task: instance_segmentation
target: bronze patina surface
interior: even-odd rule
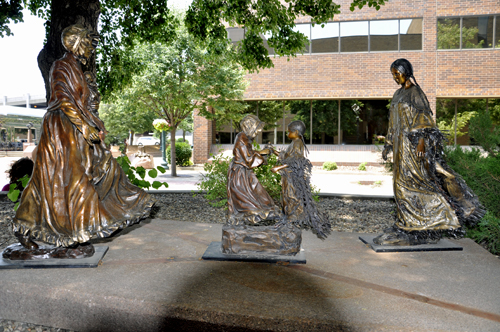
[[[98,36],[92,32],[77,24],[63,30],[62,41],[67,51],[64,57],[54,62],[50,72],[51,97],[48,104],[48,109],[43,121],[41,137],[38,145],[33,173],[29,183],[23,192],[20,205],[13,223],[13,228],[24,247],[35,251],[39,246],[32,240],[40,240],[61,247],[69,247],[73,250],[89,252],[84,244],[91,239],[106,237],[118,229],[135,223],[148,216],[153,202],[150,196],[143,190],[131,184],[123,171],[104,144],[103,140],[106,130],[102,121],[98,116],[100,97],[95,84],[95,77],[90,73],[82,73],[81,64],[85,64],[97,45]]]
[[[310,182],[312,167],[311,162],[304,156],[307,149],[304,142],[305,124],[301,121],[292,121],[288,127],[288,136],[292,141],[287,149],[277,154],[281,165],[275,166],[272,171],[281,173],[281,182],[282,188],[281,201],[283,212],[286,217],[283,222],[302,229],[311,229],[318,237],[322,239],[326,238],[331,231],[331,225],[328,219],[328,215],[319,211],[316,206],[312,195]]]
[[[393,177],[394,193],[397,206],[396,222],[392,228],[373,240],[375,244],[406,245],[438,242],[443,230],[455,235],[463,234],[463,225],[477,223],[485,212],[477,197],[458,174],[448,166],[443,158],[443,142],[445,138],[434,123],[429,103],[424,93],[413,77],[413,68],[407,59],[398,59],[390,66],[394,80],[402,87],[395,92],[390,107],[389,127],[383,156],[386,160],[388,152],[393,151]]]

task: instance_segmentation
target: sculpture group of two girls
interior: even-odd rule
[[[32,240],[40,240],[62,247],[87,247],[90,239],[108,236],[116,230],[148,217],[153,201],[147,193],[131,184],[102,141],[106,132],[103,122],[98,118],[99,98],[93,74],[82,72],[81,65],[86,63],[96,48],[98,37],[80,25],[73,25],[63,30],[62,43],[67,51],[62,59],[55,61],[50,72],[51,97],[43,122],[41,135],[37,150],[32,178],[24,191],[13,224],[15,234],[26,249],[37,251],[38,245]],[[391,69],[394,79],[401,86],[392,99],[385,157],[391,148],[394,153],[394,191],[397,208],[397,220],[393,227],[374,240],[381,244],[414,244],[438,241],[441,231],[460,232],[464,223],[477,221],[485,213],[477,198],[458,175],[445,164],[442,155],[442,135],[435,126],[427,99],[413,77],[413,70],[408,60],[400,59],[392,64]],[[327,215],[320,212],[314,204],[310,188],[311,162],[305,157],[304,124],[300,121],[293,121],[288,127],[288,137],[293,141],[285,151],[278,152],[271,148],[258,152],[252,148],[252,141],[265,126],[256,116],[248,115],[241,123],[242,132],[237,135],[228,176],[229,225],[257,225],[265,220],[300,228],[312,229],[321,239],[329,234],[331,227]],[[278,208],[259,182],[252,170],[265,162],[265,154],[276,153],[281,164],[272,170],[282,175],[282,209]]]
[[[324,239],[330,233],[331,227],[327,215],[320,212],[314,203],[310,186],[310,180],[312,164],[305,156],[306,149],[303,136],[306,127],[302,121],[293,121],[288,127],[288,137],[293,141],[286,150],[279,152],[270,147],[260,151],[254,150],[252,146],[253,140],[263,128],[264,124],[254,115],[247,115],[241,122],[241,132],[236,136],[233,152],[234,157],[229,167],[227,191],[229,212],[228,217],[228,224],[235,225],[257,225],[263,221],[274,220],[279,225],[288,224],[305,229],[311,229],[320,238]],[[273,200],[258,181],[253,169],[265,163],[265,157],[271,153],[278,155],[280,165],[274,167],[271,171],[281,173],[282,187],[281,201],[282,209],[278,209]]]

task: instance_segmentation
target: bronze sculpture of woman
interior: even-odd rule
[[[443,231],[447,231],[453,235],[463,235],[463,224],[476,224],[485,212],[474,193],[467,186],[461,177],[448,166],[443,158],[443,149],[442,144],[444,137],[435,124],[427,98],[415,80],[411,63],[405,59],[398,59],[392,63],[391,70],[394,80],[402,87],[395,92],[390,107],[389,127],[383,156],[385,160],[389,151],[393,149],[393,178],[394,194],[397,207],[396,223],[372,241],[376,244],[387,245],[411,245],[427,243],[436,243],[440,238]]]
[[[67,51],[62,58],[54,62],[50,72],[51,95],[43,122],[41,135],[37,150],[33,175],[22,195],[21,202],[13,222],[14,232],[24,247],[35,251],[39,246],[32,240],[40,240],[61,247],[89,247],[88,240],[95,238],[106,237],[115,231],[147,217],[153,204],[151,197],[144,191],[130,183],[125,174],[101,139],[106,131],[103,122],[99,119],[97,110],[100,98],[92,82],[93,77],[82,73],[81,64],[86,64],[97,44],[98,36],[77,23],[63,30],[62,37],[63,45]]]

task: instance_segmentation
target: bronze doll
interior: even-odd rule
[[[390,107],[389,127],[383,154],[384,160],[392,149],[393,153],[393,183],[397,212],[395,225],[373,240],[375,244],[390,245],[411,245],[438,242],[444,230],[455,236],[463,234],[463,225],[477,223],[485,213],[477,197],[465,183],[462,178],[449,167],[443,158],[443,148],[442,143],[445,138],[435,124],[427,98],[413,76],[413,67],[407,59],[398,59],[392,63],[391,70],[394,80],[402,87],[394,93]]]
[[[319,211],[314,203],[311,191],[310,181],[312,166],[311,162],[305,156],[306,148],[303,135],[306,129],[305,124],[301,121],[292,121],[288,127],[288,136],[292,141],[286,150],[282,151],[278,154],[281,165],[273,167],[272,172],[279,172],[281,176],[282,188],[281,201],[283,212],[286,217],[286,222],[289,222],[302,229],[311,229],[318,237],[322,239],[326,238],[331,231],[331,226],[327,215]]]
[[[240,123],[242,131],[236,136],[233,151],[233,159],[229,167],[227,190],[229,214],[228,215],[228,223],[234,225],[249,225],[256,224],[265,220],[274,220],[280,217],[281,214],[275,205],[273,200],[261,185],[253,171],[253,169],[263,164],[264,160],[263,154],[269,154],[269,150],[255,151],[252,146],[253,140],[263,128],[265,124],[254,115],[247,115]]]
[[[86,63],[97,45],[98,36],[77,23],[65,29],[62,34],[62,42],[67,51],[62,58],[54,62],[50,72],[51,95],[43,122],[41,135],[37,150],[33,175],[22,195],[21,202],[13,222],[13,228],[21,243],[25,248],[36,250],[39,246],[32,240],[40,240],[61,247],[92,247],[87,242],[91,239],[109,236],[115,231],[138,221],[148,216],[153,202],[151,198],[146,192],[131,184],[123,171],[104,144],[102,138],[106,130],[97,112],[100,99],[95,84],[95,77],[91,75],[84,75],[80,65]]]

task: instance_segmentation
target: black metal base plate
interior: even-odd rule
[[[374,235],[367,235],[359,236],[359,239],[364,243],[371,247],[375,252],[411,252],[434,251],[462,251],[464,248],[446,239],[441,239],[438,243],[434,244],[425,244],[417,245],[401,246],[379,245],[373,243],[373,239],[380,234]]]
[[[36,269],[43,268],[41,269],[50,268],[94,268],[99,266],[104,256],[107,252],[109,248],[108,246],[95,246],[95,254],[91,257],[76,259],[58,259],[54,258],[34,260],[11,260],[2,258],[0,253],[0,269]]]
[[[230,261],[253,262],[271,263],[286,264],[306,264],[305,252],[301,250],[299,253],[294,256],[280,255],[258,254],[259,253],[251,254],[223,254],[221,242],[211,242],[201,259],[205,260]]]

